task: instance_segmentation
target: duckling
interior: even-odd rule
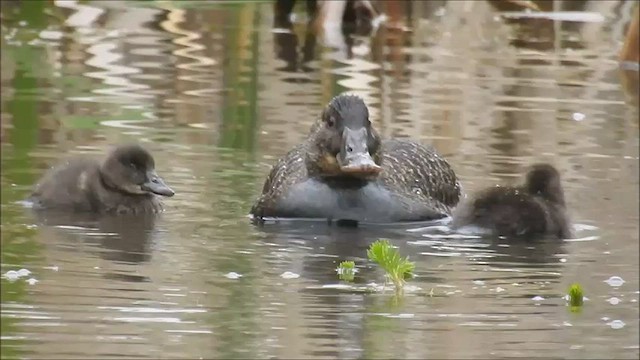
[[[380,223],[431,220],[448,216],[460,197],[461,189],[458,179],[447,161],[433,149],[409,140],[391,139],[382,140],[370,122],[367,106],[361,98],[353,95],[341,94],[332,99],[312,127],[306,139],[290,151],[274,165],[264,184],[261,195],[251,209],[251,214],[255,217],[320,218]]]
[[[497,236],[503,236],[511,238],[530,238],[544,236],[550,236],[563,239],[572,237],[569,221],[566,211],[565,201],[559,173],[551,164],[539,163],[531,166],[526,175],[525,185],[517,187],[508,187],[498,186],[481,191],[471,199],[463,201],[454,212],[451,227],[457,229],[466,226],[476,226],[488,231]]]
[[[63,163],[48,170],[34,188],[30,198],[35,209],[56,209],[98,213],[156,213],[162,211],[162,205],[157,195],[168,197],[174,196],[174,192],[156,173],[154,160],[148,151],[136,144],[129,144],[119,146],[112,150],[102,162],[93,159],[81,157],[70,159]]]

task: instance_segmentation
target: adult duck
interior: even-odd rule
[[[450,164],[432,148],[407,140],[381,138],[370,122],[367,106],[361,98],[353,95],[341,94],[332,99],[323,111],[318,121],[314,123],[306,139],[291,150],[273,166],[264,184],[262,192],[250,212],[256,218],[272,217],[291,218],[322,218],[332,220],[349,220],[358,222],[385,223],[432,220],[448,216],[460,199],[461,189],[459,182]]]

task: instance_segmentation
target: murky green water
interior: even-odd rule
[[[272,3],[172,2],[29,2],[21,7],[2,1],[1,194],[1,274],[24,268],[32,273],[15,281],[2,278],[1,358],[487,358],[492,357],[639,358],[638,109],[625,79],[619,75],[616,57],[634,1],[554,2],[552,11],[579,11],[590,16],[575,22],[505,18],[489,1],[414,2],[411,16],[400,14],[409,32],[381,28],[371,36],[314,35],[303,20],[296,21],[291,32],[273,31]],[[453,165],[467,191],[518,179],[526,166],[535,161],[551,161],[561,170],[578,239],[561,243],[507,244],[481,239],[442,236],[425,229],[397,228],[340,229],[320,224],[282,224],[256,228],[245,217],[272,163],[301,139],[326,101],[345,89],[358,93],[368,102],[373,121],[384,136],[409,136],[434,145]],[[110,218],[90,225],[55,219],[44,225],[19,203],[46,168],[70,153],[102,154],[114,143],[138,140],[155,153],[157,169],[178,194],[165,202],[167,211],[153,223]],[[364,284],[383,282],[383,274],[366,260],[366,246],[379,237],[387,237],[416,263],[416,274],[403,298],[361,291]],[[582,283],[588,300],[581,313],[571,313],[562,297],[573,282]],[[354,260],[359,268],[354,286],[342,286],[334,269],[341,260]],[[619,276],[625,283],[606,281]],[[295,10],[303,19],[304,7]]]

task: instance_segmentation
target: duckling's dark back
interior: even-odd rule
[[[99,165],[95,160],[81,157],[74,157],[61,164],[53,167],[46,172],[42,178],[35,186],[30,198],[35,209],[62,208],[66,208],[77,211],[90,212],[94,210],[94,205],[91,197],[86,195],[91,185],[90,182],[97,177]]]
[[[551,236],[559,238],[568,238],[572,237],[569,220],[566,212],[563,194],[557,170],[548,164],[538,164],[531,167],[527,175],[527,180],[523,186],[515,187],[508,187],[498,186],[486,189],[463,201],[453,213],[452,228],[458,228],[469,226],[474,226],[489,230],[495,235],[513,238],[531,238],[543,236]]]

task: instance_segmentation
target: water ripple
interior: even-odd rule
[[[192,82],[200,84],[206,84],[205,88],[184,91],[184,94],[193,96],[202,97],[218,92],[220,90],[210,88],[212,81],[211,76],[205,76],[211,72],[211,68],[216,65],[216,61],[205,56],[196,55],[196,53],[201,52],[207,48],[196,41],[203,37],[200,33],[194,32],[180,27],[178,24],[185,23],[186,11],[179,9],[170,9],[166,20],[161,23],[161,27],[168,32],[173,34],[182,35],[182,37],[175,38],[172,42],[182,47],[181,49],[173,50],[174,55],[195,61],[187,63],[180,63],[176,65],[179,69],[185,69],[195,74],[178,75],[178,79]]]

